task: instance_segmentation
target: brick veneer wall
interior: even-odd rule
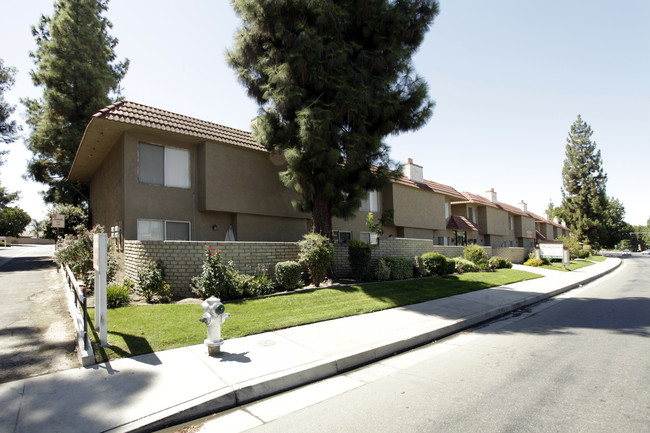
[[[533,250],[532,248],[516,247],[505,248],[501,248],[493,247],[491,256],[498,256],[503,257],[509,260],[513,263],[520,264],[524,263],[527,259],[529,252]]]
[[[236,269],[246,274],[255,274],[258,265],[267,269],[267,275],[273,279],[275,264],[280,261],[297,260],[299,252],[298,244],[290,242],[219,242],[179,241],[139,241],[127,240],[124,244],[124,276],[135,282],[139,265],[149,259],[161,262],[165,267],[167,281],[176,297],[195,296],[190,288],[191,279],[201,273],[205,246],[220,250],[224,262],[233,261]],[[442,246],[434,245],[432,240],[399,238],[380,238],[378,245],[372,247],[372,267],[380,256],[394,256],[412,258],[428,252],[438,252],[450,258],[463,256],[463,246]],[[348,254],[347,245],[335,243],[333,267],[337,277],[346,277],[350,270],[347,260]],[[494,248],[489,246],[484,248],[489,257],[494,255],[504,257],[515,263],[523,263],[527,254],[526,248]]]
[[[190,288],[191,279],[201,273],[205,247],[209,246],[214,249],[219,249],[224,262],[233,261],[235,268],[241,272],[254,275],[259,264],[269,270],[266,274],[272,278],[276,262],[291,260],[297,260],[299,250],[297,243],[283,242],[210,242],[188,241],[132,241],[126,240],[124,247],[125,274],[128,278],[135,282],[139,265],[149,259],[159,261],[165,266],[166,280],[174,294],[178,296],[195,296]]]
[[[403,257],[412,259],[425,253],[430,252],[437,252],[449,258],[463,257],[464,247],[460,246],[443,246],[435,245],[432,240],[423,239],[401,238],[380,238],[378,245],[371,247],[372,256],[371,261],[371,266],[375,266],[377,258],[384,256],[392,256]],[[335,245],[334,266],[335,271],[338,277],[346,277],[351,270],[347,261],[348,254],[347,249],[347,245],[339,245]],[[492,255],[492,247],[483,247],[489,257]]]

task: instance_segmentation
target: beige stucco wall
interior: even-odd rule
[[[396,227],[413,228],[435,230],[446,230],[445,207],[445,196],[427,191],[398,184],[393,184],[389,187],[392,192],[392,207],[395,211],[394,219]],[[427,238],[431,238],[433,233],[431,231]],[[409,237],[406,233],[404,237]]]
[[[299,241],[304,234],[310,232],[310,227],[309,220],[302,218],[283,218],[279,217],[245,214],[237,214],[234,227],[237,235],[237,241],[276,241],[281,240],[285,242]]]
[[[173,140],[166,136],[135,135],[127,133],[124,137],[124,158],[125,210],[124,214],[126,239],[137,239],[137,219],[148,219],[184,221],[191,221],[192,239],[196,239],[195,227],[197,183],[196,172],[196,155],[193,144],[181,141],[180,137]],[[189,189],[143,184],[138,181],[138,142],[142,142],[190,150],[190,173],[191,185]]]
[[[299,198],[297,194],[284,186],[278,177],[284,165],[275,165],[267,152],[208,142],[197,145],[198,163],[198,181],[199,185],[198,210],[213,211],[309,219],[309,214],[297,212],[291,205],[292,200]]]
[[[104,226],[106,232],[110,234],[112,226],[123,226],[125,202],[124,197],[125,186],[123,170],[124,164],[123,156],[124,148],[124,137],[120,137],[111,150],[105,158],[102,164],[93,177],[90,183],[90,192],[89,203],[91,211],[91,222],[93,226],[99,224]]]

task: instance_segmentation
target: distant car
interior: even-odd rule
[[[643,255],[650,255],[650,249],[647,249],[643,251],[640,253]]]
[[[631,254],[630,250],[623,250],[622,253],[622,257],[630,257],[631,255]]]

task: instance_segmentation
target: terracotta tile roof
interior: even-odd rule
[[[533,213],[529,211],[528,214],[535,219],[536,223],[537,222],[549,224],[563,229],[568,229],[568,228],[560,224],[546,218]]]
[[[253,138],[250,132],[240,130],[209,122],[124,100],[122,100],[102,109],[92,116],[96,118],[136,125],[217,141],[254,149],[265,150],[263,146],[259,145]]]
[[[490,201],[490,200],[482,196],[475,194],[467,192],[462,192],[463,200],[461,201],[451,203],[452,205],[457,204],[477,204],[491,207],[498,208],[498,206]]]
[[[422,183],[411,180],[403,174],[401,176],[393,180],[393,182],[404,185],[430,191],[436,193],[448,196],[463,199],[463,195],[452,187],[450,186],[431,181],[425,179]]]
[[[475,231],[481,233],[483,233],[479,226],[463,216],[452,215],[448,223],[446,228],[452,230],[466,230]]]

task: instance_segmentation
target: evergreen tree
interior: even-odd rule
[[[566,144],[566,156],[562,173],[563,178],[561,216],[578,240],[597,247],[607,243],[606,225],[604,224],[608,203],[606,192],[607,175],[603,172],[601,153],[596,147],[596,143],[591,141],[592,131],[590,126],[578,115],[577,120],[572,124]]]
[[[5,143],[10,143],[15,141],[19,127],[14,120],[10,120],[10,117],[16,108],[4,100],[4,94],[14,85],[14,77],[16,72],[15,68],[5,66],[3,60],[0,58],[0,142]],[[0,153],[0,158],[7,152],[2,150]]]
[[[438,3],[432,0],[311,1],[307,0],[234,0],[234,9],[244,22],[237,35],[235,48],[228,52],[228,61],[250,94],[260,105],[260,114],[253,126],[253,132],[259,142],[271,152],[284,155],[288,166],[280,175],[285,185],[297,191],[302,198],[293,204],[299,211],[312,212],[312,232],[331,235],[331,217],[352,217],[369,190],[381,190],[398,168],[388,157],[389,149],[383,140],[387,135],[421,128],[431,116],[433,103],[427,96],[427,84],[413,72],[411,58],[420,45],[438,10]]]
[[[630,239],[630,232],[633,232],[631,226],[625,222],[625,209],[622,203],[613,197],[609,197],[607,200],[607,205],[602,222],[604,226],[606,234],[606,238],[602,240],[602,245],[608,247],[613,247],[625,239]]]
[[[107,33],[112,23],[102,15],[107,10],[108,0],[56,0],[52,17],[42,16],[37,27],[31,28],[38,48],[30,54],[36,66],[31,75],[35,86],[43,86],[43,97],[38,100],[28,99],[23,101],[27,109],[27,123],[32,129],[26,145],[35,154],[27,167],[28,175],[36,181],[47,184],[49,188],[43,194],[46,203],[68,203],[76,205],[84,204],[87,196],[87,186],[69,183],[66,179],[86,126],[94,113],[120,96],[120,83],[128,68],[128,60],[117,63],[114,49],[118,41]]]

